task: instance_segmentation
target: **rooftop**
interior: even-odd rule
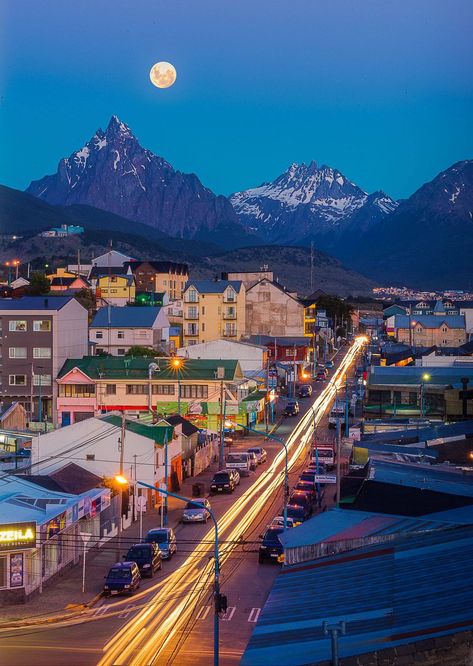
[[[408,316],[410,315],[397,314],[395,316],[394,327],[398,329],[408,329],[412,326],[414,322],[424,328],[439,328],[444,324],[453,329],[465,329],[465,315],[446,315],[444,316],[440,314]]]
[[[371,370],[368,374],[368,386],[387,385],[401,386],[404,385],[412,385],[418,388],[423,382],[426,387],[433,386],[446,387],[444,386],[461,387],[461,378],[465,376],[465,368],[456,366],[435,366],[431,367],[425,366],[407,366],[401,367],[379,366],[372,366]],[[424,379],[425,374],[429,376],[429,379]]]
[[[72,296],[49,296],[26,296],[16,299],[2,299],[0,302],[0,311],[26,311],[31,310],[35,311],[39,310],[50,311],[57,311],[61,309],[75,298]]]
[[[174,427],[171,426],[155,424],[155,425],[141,423],[137,420],[131,420],[125,419],[125,426],[126,430],[145,437],[161,445],[172,440],[174,432]],[[101,419],[105,422],[118,427],[122,426],[122,420],[121,416],[113,415],[109,415]]]
[[[243,281],[214,280],[191,280],[186,283],[185,290],[189,289],[192,285],[200,293],[223,293],[228,286],[231,286],[236,292],[240,292],[243,285]]]
[[[111,307],[104,307],[99,309],[92,322],[90,328],[97,328],[114,327],[123,328],[147,328],[152,327],[161,309],[160,307],[155,307],[113,306]]]

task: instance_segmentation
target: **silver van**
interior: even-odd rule
[[[240,476],[249,476],[251,468],[251,455],[247,452],[232,452],[227,454],[226,459],[226,469],[235,469],[239,471]]]

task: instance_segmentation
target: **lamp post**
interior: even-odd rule
[[[285,469],[284,492],[285,499],[284,502],[284,511],[283,515],[284,519],[283,525],[285,531],[287,528],[287,507],[289,496],[288,455],[288,449],[285,441],[271,434],[265,434],[265,437],[274,441],[275,441],[284,447],[285,453]],[[261,435],[262,433],[257,430],[239,423],[235,423],[229,421],[225,423],[227,427],[239,427],[255,434]]]
[[[214,666],[218,666],[219,662],[219,612],[226,612],[227,604],[226,597],[220,593],[220,585],[219,581],[220,577],[219,542],[218,522],[213,512],[210,508],[203,509],[208,512],[214,524],[215,534],[214,559],[214,658],[213,660]],[[201,509],[202,504],[172,492],[154,486],[141,481],[137,480],[137,484],[169,497],[173,497]],[[116,475],[115,480],[122,485],[128,485],[129,481],[122,475]]]
[[[181,372],[184,362],[181,357],[175,356],[171,362],[172,367],[177,371],[178,391],[178,414],[181,415],[181,392],[180,388]]]
[[[425,389],[425,382],[429,381],[431,377],[429,373],[424,373],[422,376],[421,388],[420,401],[420,408],[421,418],[425,418],[426,414],[426,410]]]

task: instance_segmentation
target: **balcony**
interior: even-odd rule
[[[226,337],[236,337],[237,335],[237,330],[235,329],[225,329],[223,332],[223,336]]]
[[[197,336],[199,335],[199,331],[197,326],[193,327],[188,329],[184,331],[184,336],[186,337]]]
[[[237,315],[235,311],[234,313],[225,312],[223,315],[223,319],[226,320],[235,320],[237,319]]]
[[[199,318],[199,313],[193,313],[185,312],[184,317],[185,320],[198,320]]]

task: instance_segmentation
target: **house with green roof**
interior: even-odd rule
[[[189,359],[172,357],[168,358],[128,358],[87,356],[79,359],[67,359],[57,376],[58,392],[57,406],[60,421],[63,426],[113,411],[123,411],[133,416],[138,416],[151,412],[160,417],[178,413],[192,421],[198,427],[219,432],[220,398],[222,387],[226,415],[238,415],[238,386],[244,379],[239,363],[235,360]]]

